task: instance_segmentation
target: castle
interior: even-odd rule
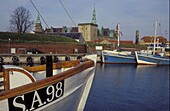
[[[89,41],[93,41],[99,39],[101,37],[106,37],[104,38],[111,37],[113,38],[111,39],[116,39],[115,34],[115,30],[110,30],[109,28],[105,28],[101,27],[101,29],[99,29],[96,21],[96,15],[95,6],[93,10],[92,22],[90,23],[80,23],[79,22],[78,27],[69,27],[65,26],[58,28],[50,27],[52,28],[47,28],[43,29],[41,24],[40,17],[38,14],[37,19],[35,25],[35,33],[46,34],[52,34],[64,36],[72,38],[80,42],[84,42],[84,41],[88,42]]]

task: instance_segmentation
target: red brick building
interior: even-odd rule
[[[142,38],[141,39],[139,43],[141,45],[148,45],[154,42],[154,36],[145,36]],[[166,38],[162,36],[157,36],[156,39],[156,43],[162,43],[166,44],[168,42]]]

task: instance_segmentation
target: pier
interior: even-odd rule
[[[21,65],[24,64],[28,64],[31,60],[28,59],[31,58],[33,63],[38,64],[46,64],[42,62],[45,62],[45,60],[42,60],[47,58],[45,57],[49,55],[53,57],[53,62],[66,61],[79,59],[80,57],[84,57],[84,56],[89,54],[85,53],[82,53],[80,54],[1,54],[0,57],[0,63],[4,62],[2,63],[5,64],[16,64],[14,63],[19,62],[17,63]],[[101,60],[101,55],[98,54],[97,58],[97,62],[99,63],[103,62]],[[2,59],[3,57],[3,61]]]

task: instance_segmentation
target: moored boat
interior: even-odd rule
[[[22,68],[18,66],[10,65],[3,65],[3,72],[1,72],[1,80],[3,84],[1,84],[1,90],[4,89],[4,90],[0,92],[0,111],[30,111],[34,110],[36,111],[40,110],[47,111],[66,111],[71,110],[69,111],[83,110],[90,90],[94,75],[95,71],[96,61],[97,55],[88,55],[84,57],[86,59],[80,60],[69,61],[63,62],[53,63],[52,75],[50,76],[44,70],[47,70],[47,65],[28,67]]]
[[[131,53],[133,52],[129,51],[121,51],[119,47],[120,41],[120,26],[118,23],[116,29],[117,37],[117,41],[118,39],[117,44],[117,49],[113,50],[114,51],[104,50],[102,52],[102,61],[103,63],[116,64],[134,64],[136,63],[135,59],[135,55]]]
[[[135,53],[137,64],[142,65],[169,65],[170,63],[170,58],[165,56],[158,55],[146,54],[139,52],[136,51]]]
[[[134,55],[129,51],[124,51],[118,52],[117,50],[113,51],[103,50],[102,53],[102,57],[103,55],[102,59],[103,63],[118,64],[135,64],[136,63],[135,56],[136,55]]]
[[[156,65],[169,65],[170,63],[170,57],[165,56],[165,47],[163,47],[158,44],[156,44],[156,35],[157,25],[157,21],[155,21],[155,32],[154,43],[152,47],[152,43],[150,47],[148,47],[148,50],[135,51],[135,55],[137,63],[137,64],[141,64]]]

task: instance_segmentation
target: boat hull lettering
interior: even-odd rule
[[[38,90],[34,91],[21,95],[14,97],[12,97],[8,99],[9,109],[11,111],[31,111],[37,109],[50,103],[54,101],[63,96],[64,92],[64,80],[61,81],[56,83],[52,85],[42,88]]]

